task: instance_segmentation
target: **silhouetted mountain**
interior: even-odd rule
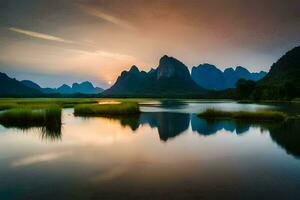
[[[28,80],[24,80],[20,82],[22,83],[22,84],[27,86],[28,87],[38,90],[41,92],[47,94],[56,93],[58,92],[54,89],[50,88],[43,88],[41,87],[36,83],[32,81]]]
[[[5,73],[1,73],[0,71],[0,96],[29,96],[38,95],[42,93],[38,90],[27,86],[22,84],[21,82],[15,79],[8,77]]]
[[[278,97],[278,98],[283,97],[292,98],[296,97],[300,97],[300,46],[299,46],[289,51],[284,55],[275,63],[271,67],[269,72],[262,80],[258,82],[258,86],[262,89],[261,94],[262,92],[263,98]]]
[[[148,96],[156,97],[193,95],[197,95],[201,94],[204,90],[200,87],[192,80],[188,69],[183,63],[172,57],[164,56],[160,59],[158,69],[151,69],[148,73],[144,71],[140,71],[136,66],[132,66],[129,71],[123,71],[113,86],[107,90],[103,92],[104,95],[117,96],[139,96],[150,97]]]
[[[69,86],[65,84],[63,84],[63,85],[57,88],[56,90],[58,93],[65,94],[72,94],[73,92],[72,88]]]
[[[199,92],[202,88],[199,87],[192,79],[189,71],[186,65],[185,65],[181,62],[173,57],[169,57],[165,55],[160,60],[158,68],[156,70],[156,90],[160,91],[163,90],[167,91],[168,90],[175,90],[172,92],[177,93],[188,93]]]
[[[28,80],[23,80],[19,82],[23,83],[22,84],[28,87],[41,91],[42,89],[40,86],[32,81]]]
[[[143,71],[139,71],[139,70],[134,64],[129,71],[123,71],[119,77],[118,77],[116,82],[112,87],[107,90],[103,92],[103,94],[112,95],[128,95],[138,93],[142,90],[151,86],[151,79],[153,79],[152,75],[148,74],[147,73]]]
[[[203,87],[203,88],[215,90],[222,90],[230,88],[234,88],[237,81],[242,78],[246,80],[252,80],[257,81],[264,77],[267,73],[263,71],[262,71],[258,73],[251,73],[246,69],[240,66],[236,67],[236,69],[230,68],[226,68],[223,72],[215,66],[210,64],[202,64],[197,67],[193,67],[192,70],[191,74],[192,78],[198,85]]]
[[[211,89],[215,89],[217,90],[225,88],[224,86],[225,78],[223,74],[223,72],[213,65],[207,64],[202,64],[204,65],[200,65],[197,67],[193,67],[191,73],[192,79],[199,85],[200,85],[205,88]]]
[[[98,87],[94,87],[92,83],[87,81],[81,83],[80,84],[76,83],[75,82],[72,86],[72,89],[74,93],[91,94],[97,94],[102,92],[103,90],[103,89]]]
[[[253,99],[258,100],[262,99],[287,100],[300,97],[300,46],[298,46],[288,52],[280,58],[277,62],[272,65],[270,70],[268,74],[262,79],[256,83],[251,82],[242,80],[240,81],[236,90],[236,94],[237,98],[244,99]]]
[[[43,93],[48,94],[56,93],[65,94],[73,94],[77,93],[86,94],[97,94],[102,92],[103,90],[103,89],[98,87],[94,87],[91,83],[87,81],[80,83],[73,83],[71,87],[65,84],[56,89],[54,88],[43,88],[34,82],[29,80],[24,80],[20,82],[26,86],[37,90]]]

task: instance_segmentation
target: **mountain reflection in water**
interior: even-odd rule
[[[267,109],[267,107],[232,103],[192,103],[185,105],[177,101],[175,107],[168,101],[161,105],[146,105],[142,107],[140,115],[134,115],[84,118],[74,116],[73,109],[64,109],[61,118],[62,126],[57,129],[53,127],[36,127],[20,131],[21,127],[0,127],[0,199],[123,199],[218,199],[288,199],[292,196],[299,197],[300,159],[299,119],[291,119],[282,123],[257,123],[226,120],[207,120],[197,117],[196,113],[211,107],[230,110],[246,110]],[[55,191],[50,187],[55,185]]]
[[[272,140],[289,153],[297,158],[300,158],[300,137],[298,133],[300,129],[299,120],[298,118],[291,119],[281,123],[257,123],[245,122],[230,120],[208,120],[200,118],[195,114],[191,113],[163,112],[142,112],[141,114],[137,115],[116,116],[104,117],[98,117],[112,120],[119,123],[123,127],[129,127],[134,134],[142,125],[147,125],[153,129],[157,129],[157,132],[161,141],[166,142],[170,139],[172,139],[186,132],[190,127],[192,131],[202,136],[208,137],[217,134],[219,131],[224,130],[239,135],[247,133],[251,127],[257,127],[261,129],[261,132],[268,131]],[[37,129],[41,136],[42,140],[46,140],[57,141],[62,139],[62,126],[58,127],[41,127],[23,128],[13,127],[23,130],[24,133],[28,132],[32,129]]]
[[[300,137],[297,131],[300,130],[299,123],[299,119],[292,119],[278,124],[268,123],[262,123],[256,122],[256,123],[228,120],[208,120],[200,118],[195,114],[160,112],[145,112],[136,116],[118,117],[114,117],[111,119],[117,120],[123,126],[130,127],[132,131],[136,131],[141,125],[148,125],[152,128],[156,128],[158,132],[160,140],[165,142],[182,134],[188,129],[190,124],[192,131],[197,133],[202,136],[210,136],[216,134],[221,130],[225,130],[235,134],[240,135],[248,132],[251,127],[259,127],[263,133],[263,131],[269,131],[271,137],[275,142],[289,153],[296,157],[300,158],[300,146],[298,145],[300,142]]]

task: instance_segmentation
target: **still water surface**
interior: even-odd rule
[[[164,101],[143,104],[141,108],[141,115],[124,118],[105,118],[101,117],[87,118],[73,117],[73,109],[64,109],[63,114],[63,125],[61,134],[49,135],[38,129],[32,129],[25,131],[14,129],[7,129],[0,125],[0,199],[124,199],[276,199],[300,199],[300,129],[298,120],[282,124],[259,124],[241,123],[225,120],[208,121],[198,118],[196,114],[208,108],[214,108],[228,110],[247,110],[251,111],[261,109],[283,110],[293,115],[300,115],[299,106],[293,104],[289,105],[268,105],[240,104],[233,102],[186,102]]]

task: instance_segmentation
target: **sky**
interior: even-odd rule
[[[132,65],[136,65],[142,70],[147,71],[157,66],[160,58],[164,55],[172,56],[180,60],[190,68],[203,63],[213,64],[222,70],[228,67],[243,66],[252,71],[269,70],[271,65],[287,51],[300,44],[300,0],[263,0],[257,1],[231,0],[88,0],[0,0],[0,72],[4,72],[18,80],[29,79],[34,81],[44,87],[57,87],[64,83],[68,84],[90,80],[97,86],[106,88],[113,84],[121,71],[129,69]]]

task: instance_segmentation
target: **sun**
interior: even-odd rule
[[[112,85],[112,81],[108,81],[108,84],[111,85]]]

